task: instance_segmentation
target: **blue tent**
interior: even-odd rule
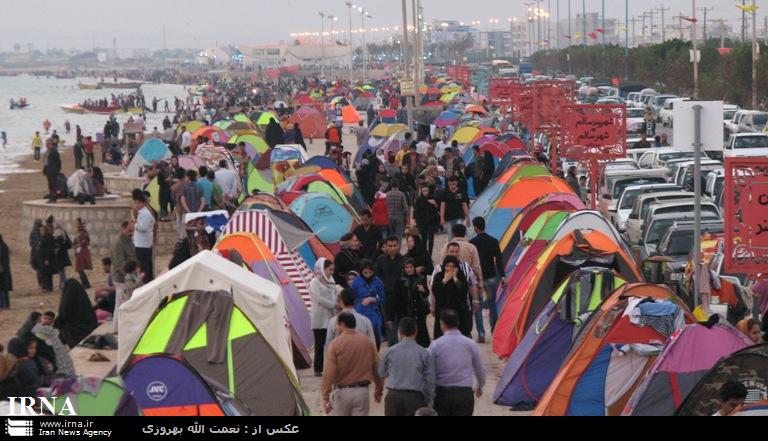
[[[153,138],[146,141],[139,149],[130,164],[127,170],[127,175],[134,177],[138,177],[142,167],[149,165],[156,161],[165,161],[170,160],[172,153],[166,144],[160,139]]]
[[[324,193],[313,193],[300,196],[291,203],[290,207],[291,211],[302,219],[312,230],[323,243],[330,244],[339,242],[342,237],[349,232],[353,224],[353,218],[351,213],[330,196]]]

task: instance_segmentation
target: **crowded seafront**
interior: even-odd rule
[[[585,416],[762,415],[768,407],[768,290],[765,224],[768,115],[755,95],[750,104],[740,88],[724,99],[707,79],[712,67],[697,60],[697,20],[691,20],[693,87],[672,77],[666,83],[631,65],[633,58],[690,44],[682,39],[625,46],[620,67],[583,64],[598,53],[611,58],[620,53],[595,30],[581,48],[539,51],[531,41],[504,56],[500,42],[490,43],[495,18],[477,46],[470,27],[447,20],[431,31],[414,0],[412,28],[401,29],[414,46],[363,42],[360,50],[324,39],[340,32],[293,33],[290,49],[215,48],[194,52],[191,59],[168,61],[168,50],[144,59],[147,67],[45,71],[22,66],[21,47],[0,66],[0,97],[12,96],[0,115],[0,211],[0,415],[18,416],[16,398],[67,400],[40,413],[86,416]],[[429,32],[463,33],[468,35],[430,47]],[[704,46],[705,59],[734,56],[722,47]],[[531,23],[551,18],[538,4],[528,11]],[[92,64],[119,63],[112,53],[93,53]],[[539,47],[550,39],[529,30]],[[369,11],[348,5],[365,22]]]

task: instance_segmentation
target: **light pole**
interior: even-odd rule
[[[583,45],[586,49],[587,45],[587,29],[586,8],[586,0],[582,0],[582,25],[583,41]]]
[[[363,81],[367,81],[367,61],[368,63],[367,49],[366,36],[367,30],[365,26],[365,19],[368,18],[373,19],[373,17],[366,11],[362,7],[358,7],[358,11],[359,11],[361,15],[362,27],[361,31],[362,31],[363,57]]]
[[[758,54],[756,21],[757,13],[757,8],[755,0],[752,0],[752,35],[752,106],[753,110],[758,108],[758,95],[757,72]]]
[[[346,2],[349,12],[349,21],[348,44],[348,48],[350,52],[349,58],[350,82],[350,87],[354,87],[354,48],[352,34],[352,10],[354,6],[351,2]]]
[[[324,28],[326,14],[319,12],[318,13],[321,18],[321,34],[320,32],[321,40],[321,77],[325,77],[325,44],[324,37],[325,33]]]
[[[338,17],[334,15],[326,15],[330,21],[331,26],[330,35],[332,44],[331,47],[331,56],[332,60],[331,67],[331,81],[333,82],[335,78],[335,41],[333,36],[334,34],[334,21],[338,21]]]
[[[699,94],[699,72],[698,70],[699,66],[697,28],[697,20],[696,15],[697,11],[696,4],[696,0],[692,0],[692,10],[693,14],[692,19],[692,38],[694,73],[693,71],[694,79],[694,91],[693,98],[698,100]]]

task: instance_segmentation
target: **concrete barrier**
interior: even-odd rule
[[[148,181],[146,178],[140,177],[141,178],[132,177],[119,173],[110,173],[104,175],[105,186],[110,193],[116,195],[129,195],[134,189],[143,187]]]

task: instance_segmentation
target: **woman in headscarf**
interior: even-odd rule
[[[43,381],[42,374],[35,362],[28,352],[28,344],[22,339],[17,337],[10,340],[8,344],[8,353],[16,358],[15,372],[15,376],[25,394],[22,396],[33,396],[38,388],[42,386]]]
[[[761,327],[761,324],[753,318],[749,318],[741,321],[737,323],[737,329],[749,338],[755,344],[760,344],[763,339]]]
[[[449,309],[455,310],[459,317],[459,328],[462,334],[471,338],[472,322],[472,316],[469,301],[469,285],[464,275],[460,269],[460,263],[459,259],[453,256],[447,256],[442,263],[442,268],[441,272],[434,276],[432,283],[432,292],[434,299],[433,315],[438,318],[442,310]],[[439,324],[439,320],[435,320],[433,339],[437,339],[443,335]]]
[[[426,248],[425,244],[421,237],[417,234],[408,234],[406,237],[407,252],[406,257],[412,259],[414,262],[416,272],[421,275],[431,274],[434,269],[433,262],[431,256]]]
[[[12,277],[10,266],[10,255],[9,248],[3,239],[2,235],[0,235],[0,310],[5,309],[10,309],[10,300],[9,293],[13,290]]]
[[[58,315],[55,320],[54,327],[59,330],[61,341],[70,348],[74,347],[94,330],[98,325],[97,319],[93,309],[88,295],[79,282],[73,279],[69,279],[65,283],[60,302]]]
[[[265,134],[265,140],[267,144],[270,148],[274,148],[275,146],[284,144],[284,134],[283,130],[278,122],[271,118],[267,126]]]
[[[383,325],[383,318],[381,310],[385,299],[384,286],[382,280],[375,275],[374,265],[372,261],[366,259],[361,262],[361,275],[355,279],[351,287],[355,291],[356,297],[355,308],[358,313],[364,315],[371,321],[375,336],[375,341],[377,349],[380,347]]]
[[[482,154],[484,158],[481,172],[480,185],[480,193],[477,193],[478,196],[481,193],[486,189],[489,184],[491,179],[495,172],[495,165],[494,158],[491,152],[486,151]]]
[[[426,277],[417,271],[417,264],[412,258],[406,258],[404,265],[404,271],[394,298],[388,309],[389,313],[395,316],[400,320],[405,317],[411,317],[416,321],[418,330],[416,338],[417,343],[423,347],[427,348],[431,344],[426,322],[426,318],[430,311],[429,294],[427,287]],[[387,321],[394,321],[394,317],[388,317]]]
[[[87,275],[85,271],[93,270],[92,259],[90,249],[89,250],[90,240],[89,235],[87,231],[85,222],[80,218],[76,219],[77,235],[74,243],[75,259],[75,270],[79,275],[82,285],[86,290],[91,288]]]
[[[53,275],[55,271],[55,242],[51,230],[47,225],[42,225],[40,229],[39,241],[36,249],[34,253],[35,257],[35,267],[40,278],[41,287],[45,293],[53,291]]]
[[[311,282],[309,288],[312,304],[312,313],[311,322],[315,339],[314,370],[316,376],[321,376],[324,368],[324,346],[326,338],[327,326],[331,318],[336,314],[337,308],[337,298],[341,288],[334,281],[333,276],[335,269],[333,262],[325,258],[319,258],[315,267],[315,277]]]
[[[55,370],[55,374],[60,377],[70,377],[76,375],[74,364],[69,354],[69,350],[62,342],[59,336],[59,332],[52,325],[53,318],[47,312],[44,318],[47,319],[36,324],[31,331],[34,336],[38,339],[38,354],[42,357],[52,361]]]
[[[67,278],[66,275],[66,268],[73,265],[69,256],[69,251],[72,247],[72,243],[62,225],[58,222],[54,222],[54,232],[53,234],[55,247],[54,248],[54,272],[59,274],[60,278],[60,287],[63,288]]]
[[[420,186],[419,195],[414,202],[413,211],[413,217],[425,246],[425,250],[431,261],[431,257],[434,247],[434,237],[439,225],[439,204],[436,198],[428,186]],[[431,275],[431,270],[426,273]]]
[[[294,144],[302,146],[306,153],[307,151],[307,147],[299,123],[295,123],[293,126],[294,141]]]
[[[37,265],[38,260],[37,256],[38,248],[41,238],[41,227],[43,227],[43,221],[40,219],[36,219],[29,236],[30,258],[30,265],[35,271],[37,276],[37,280],[39,288],[43,289],[43,284],[44,278],[40,268]]]

